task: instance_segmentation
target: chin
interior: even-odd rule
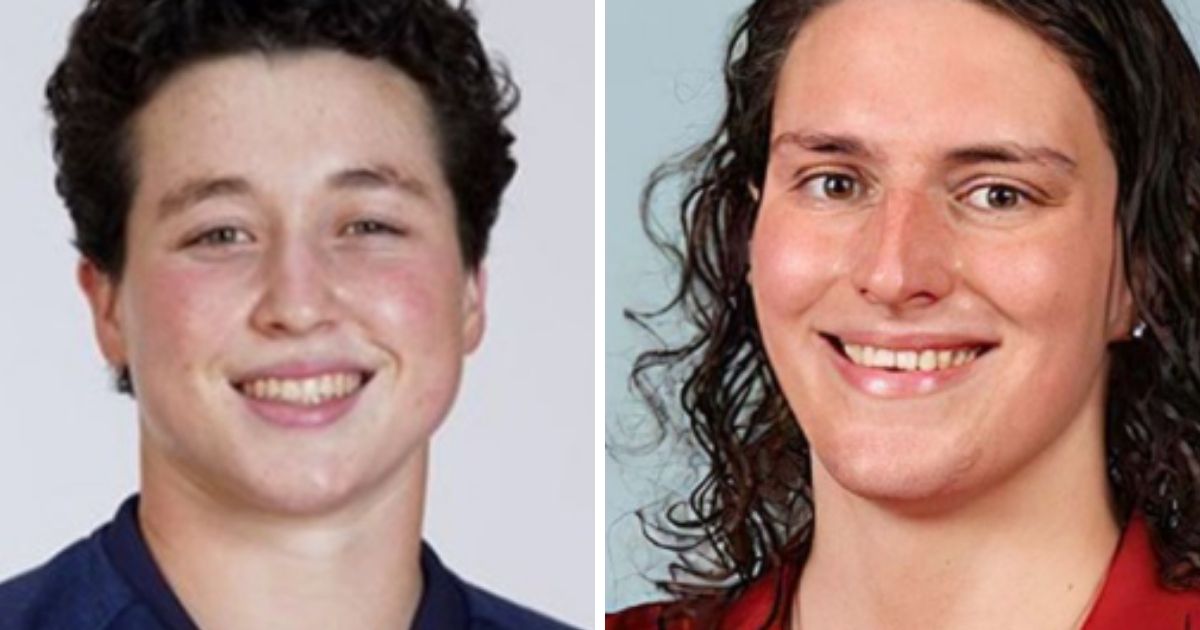
[[[303,468],[264,470],[256,471],[238,483],[245,502],[265,513],[292,516],[313,516],[333,512],[349,503],[362,492],[362,488],[367,485],[356,478],[352,471],[334,468],[310,465]]]
[[[375,438],[396,447],[384,450],[363,448],[321,450],[314,452],[297,448],[287,452],[272,452],[269,457],[244,462],[238,481],[247,500],[264,513],[286,516],[322,516],[387,498],[421,491],[424,485],[426,450],[423,442],[410,440],[415,436],[392,435]]]
[[[838,436],[830,444],[813,444],[814,464],[823,470],[830,480],[842,489],[862,499],[918,509],[925,505],[937,504],[964,491],[982,455],[982,450],[907,432],[885,431],[862,435]]]

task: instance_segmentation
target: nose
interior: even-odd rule
[[[270,336],[291,335],[303,335],[330,324],[334,319],[335,297],[327,277],[327,266],[322,264],[320,254],[314,247],[295,239],[280,242],[266,254],[261,274],[262,286],[260,297],[252,313],[253,326],[262,333]]]
[[[938,302],[954,289],[953,235],[944,215],[926,193],[905,190],[889,192],[861,227],[851,277],[857,291],[868,302],[899,310],[927,306]]]

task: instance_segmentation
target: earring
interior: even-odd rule
[[[1138,320],[1131,331],[1131,335],[1133,339],[1141,340],[1145,335],[1147,329],[1147,325],[1144,321]]]

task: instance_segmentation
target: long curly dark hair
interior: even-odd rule
[[[661,317],[687,321],[690,338],[640,354],[630,380],[664,428],[676,426],[675,404],[681,407],[690,440],[699,449],[702,477],[687,496],[656,516],[642,515],[646,533],[655,544],[678,553],[667,580],[658,585],[683,604],[728,600],[770,570],[795,564],[810,544],[814,522],[809,446],[778,387],[762,343],[747,277],[749,238],[758,210],[753,190],[763,190],[776,79],[792,38],[810,17],[836,0],[757,0],[740,16],[728,47],[724,69],[726,107],[718,129],[706,142],[655,172],[642,196],[642,215],[651,239],[680,266],[679,282],[669,302],[659,310],[628,315],[649,328]],[[1106,431],[1109,482],[1121,520],[1140,511],[1149,526],[1162,580],[1174,588],[1200,587],[1200,313],[1200,70],[1174,20],[1160,0],[975,0],[1033,30],[1068,58],[1097,108],[1119,172],[1117,219],[1126,254],[1125,273],[1147,333],[1137,340],[1112,344]],[[654,202],[666,183],[681,182],[685,191],[677,212],[682,236],[655,228]]]
[[[506,68],[490,60],[479,38],[476,18],[465,0],[454,4],[449,0],[89,0],[73,26],[66,53],[46,86],[48,108],[54,119],[53,148],[58,169],[56,186],[70,213],[78,251],[112,279],[120,280],[126,252],[126,225],[138,178],[132,136],[134,118],[169,78],[197,62],[244,53],[282,54],[317,49],[338,51],[361,58],[382,60],[418,83],[434,114],[441,164],[455,200],[458,238],[464,262],[475,269],[486,253],[490,230],[497,219],[502,193],[515,175],[514,138],[505,121],[518,102],[518,91]],[[116,379],[119,392],[134,393],[127,368],[120,368]]]

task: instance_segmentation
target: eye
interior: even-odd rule
[[[857,177],[844,173],[822,173],[807,178],[801,182],[800,188],[808,195],[819,200],[840,202],[851,201],[862,195],[863,185]]]
[[[187,242],[184,246],[198,246],[221,247],[229,246],[253,242],[253,238],[245,229],[229,226],[219,226],[205,231]]]
[[[351,222],[343,228],[342,233],[346,235],[403,235],[403,230],[378,220],[365,219]]]
[[[963,200],[967,204],[978,209],[998,211],[1011,210],[1017,208],[1026,202],[1030,200],[1030,196],[1022,191],[1012,186],[1000,184],[989,184],[974,188],[967,193]]]

